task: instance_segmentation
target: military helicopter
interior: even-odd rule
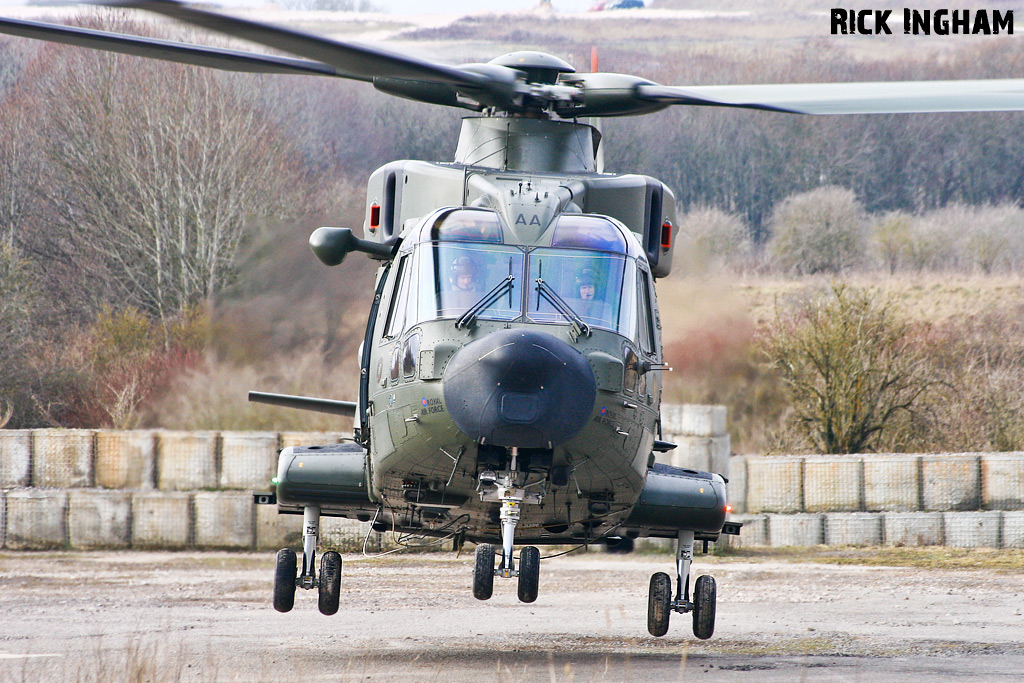
[[[336,266],[355,251],[379,261],[373,303],[361,349],[357,402],[250,392],[250,400],[355,417],[354,439],[337,445],[286,448],[281,452],[275,491],[255,494],[257,503],[276,504],[279,512],[304,516],[302,561],[288,548],[277,554],[273,604],[281,612],[292,610],[296,588],[317,589],[320,612],[333,615],[340,607],[341,555],[324,552],[318,574],[315,565],[321,515],[372,521],[372,528],[476,543],[472,592],[481,601],[492,597],[495,577],[517,579],[518,598],[528,603],[538,599],[540,545],[608,541],[627,545],[640,536],[677,539],[675,582],[663,571],[651,576],[647,628],[654,637],[666,634],[672,612],[692,614],[694,635],[705,640],[714,632],[717,589],[710,575],[689,581],[694,545],[739,532],[740,524],[727,521],[726,481],[723,475],[659,465],[654,454],[674,447],[661,438],[661,321],[653,282],[671,273],[678,232],[673,191],[653,177],[603,173],[601,134],[583,118],[647,114],[675,105],[734,107],[801,114],[839,114],[1024,110],[1024,80],[667,87],[633,75],[579,72],[557,56],[519,51],[485,62],[454,66],[224,15],[171,0],[130,0],[111,4],[150,12],[297,55],[289,58],[34,22],[0,19],[0,31],[14,35],[233,71],[324,76],[365,81],[386,94],[472,111],[463,121],[453,162],[395,161],[375,170],[368,182],[362,239],[347,228],[322,227],[309,237],[312,250],[325,265]]]

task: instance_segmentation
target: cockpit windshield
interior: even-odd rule
[[[637,264],[622,228],[604,217],[581,214],[565,214],[556,218],[550,247],[530,247],[503,244],[503,225],[497,213],[486,209],[459,208],[444,211],[427,220],[412,254],[403,263],[401,275],[411,285],[398,305],[403,307],[405,324],[440,318],[459,318],[563,324],[581,321],[588,326],[612,330],[632,338],[636,332]]]

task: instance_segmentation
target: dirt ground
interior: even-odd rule
[[[6,553],[0,553],[0,681],[265,681],[287,679],[310,681],[674,681],[695,676],[701,680],[815,681],[850,680],[1020,680],[1024,665],[1024,576],[1020,571],[948,570],[793,562],[779,559],[697,557],[695,571],[716,576],[719,595],[716,634],[709,642],[693,638],[689,615],[674,615],[668,636],[656,639],[646,633],[646,587],[653,571],[672,571],[672,556],[583,554],[543,561],[539,600],[529,605],[518,603],[514,582],[496,579],[494,598],[480,603],[470,593],[472,555],[426,554],[345,560],[341,612],[330,618],[317,613],[315,592],[298,592],[294,612],[279,615],[270,606],[273,554],[97,552],[93,553]]]

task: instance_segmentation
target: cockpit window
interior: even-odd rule
[[[426,319],[438,317],[457,317],[479,305],[476,315],[482,319],[512,320],[521,317],[522,278],[524,255],[519,248],[484,244],[456,244],[441,242],[420,245],[418,252],[421,267],[418,291],[420,316]]]
[[[557,219],[552,238],[552,247],[572,247],[620,253],[627,253],[627,248],[625,239],[618,227],[610,221],[604,218],[596,216],[575,214],[563,214]]]
[[[439,216],[434,222],[430,232],[430,241],[462,241],[492,243],[502,243],[502,232],[500,220],[495,212],[481,209],[462,208],[452,210]]]
[[[632,331],[629,319],[622,319],[623,307],[633,312],[632,300],[635,286],[627,275],[636,269],[625,267],[633,262],[622,255],[554,249],[536,249],[530,253],[529,296],[528,318],[537,322],[566,322],[565,317],[543,292],[549,287],[586,325],[620,331]]]

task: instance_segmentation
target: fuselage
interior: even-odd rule
[[[364,340],[359,435],[369,451],[369,488],[381,525],[423,531],[465,528],[471,541],[500,538],[497,510],[486,483],[493,472],[516,470],[517,485],[538,498],[537,504],[523,505],[518,537],[535,543],[591,536],[624,520],[640,495],[659,428],[661,341],[653,278],[670,268],[672,194],[651,178],[597,174],[590,146],[581,155],[521,149],[510,156],[548,160],[549,169],[522,171],[464,163],[396,162],[380,169],[369,182],[365,235],[381,242],[400,240],[398,250],[377,272],[375,307]],[[476,136],[470,148],[507,160],[509,144],[537,144],[537,124],[547,124],[556,132],[548,137],[580,152],[577,142],[590,127],[530,120],[530,136],[514,141],[479,138],[515,119],[480,119],[463,138]]]

